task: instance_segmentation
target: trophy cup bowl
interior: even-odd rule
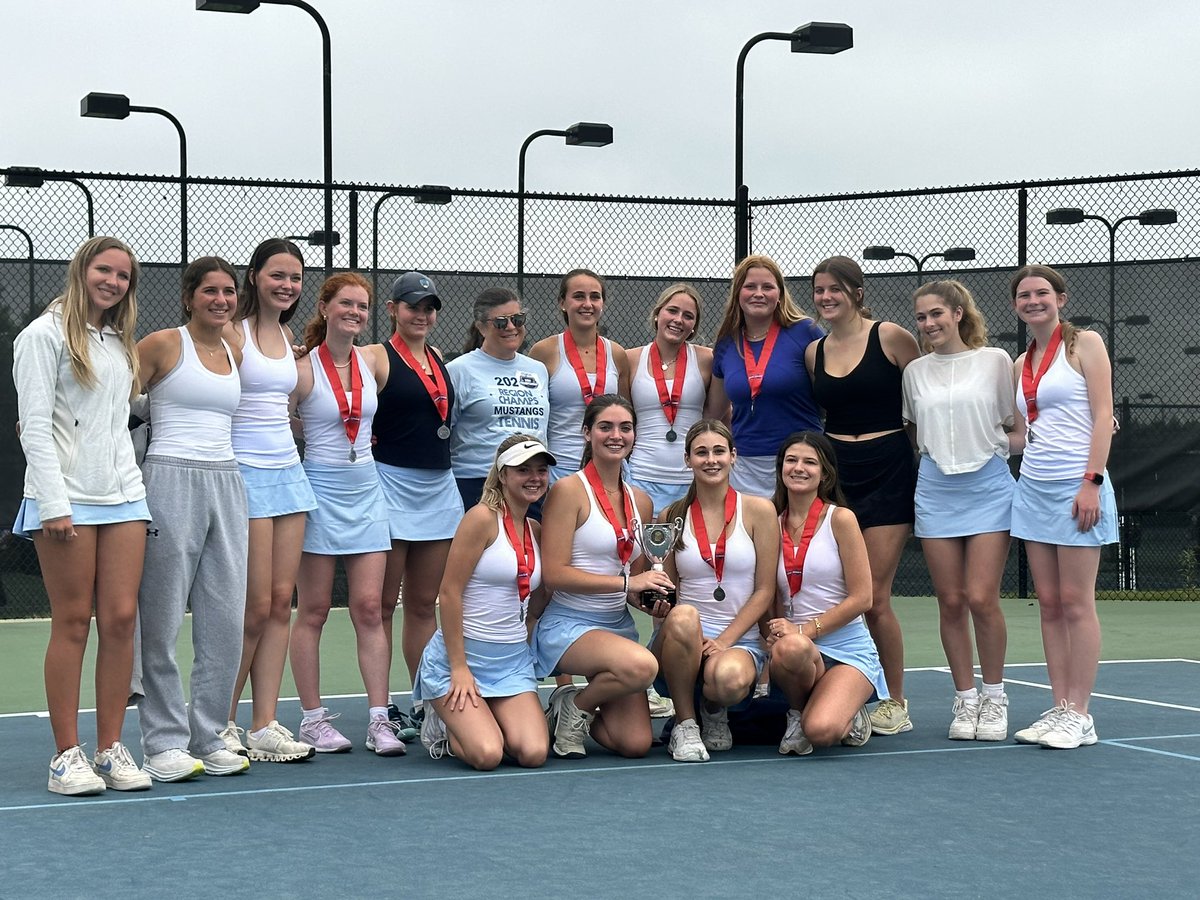
[[[634,531],[635,537],[643,553],[650,562],[652,571],[663,571],[663,563],[666,557],[671,551],[682,533],[684,525],[682,518],[678,517],[669,523],[638,523]],[[652,610],[656,600],[665,599],[668,604],[673,607],[677,601],[676,589],[670,589],[665,595],[657,590],[645,590],[640,593],[639,602],[643,609]]]

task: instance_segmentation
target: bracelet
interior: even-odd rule
[[[629,574],[625,571],[623,569],[621,574],[623,579],[622,592],[628,595],[629,578]]]
[[[814,637],[819,638],[822,632],[822,623],[820,617],[816,617],[813,621],[815,629],[815,633]]]

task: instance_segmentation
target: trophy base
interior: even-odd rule
[[[664,600],[673,608],[677,602],[677,593],[675,589],[671,589],[666,594],[665,599],[661,592],[653,590],[645,590],[641,592],[639,601],[644,610],[652,610],[654,606],[655,600]]]

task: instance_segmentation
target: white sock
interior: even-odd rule
[[[976,688],[973,685],[971,688],[965,691],[955,691],[956,699],[960,699],[966,701],[977,701],[979,698],[979,694]]]
[[[261,739],[269,728],[265,727],[264,728],[252,731],[251,731],[249,736],[255,739]]]
[[[984,696],[997,700],[1004,696],[1004,691],[1003,680],[1000,683],[994,684],[983,683],[983,688],[982,692]]]
[[[420,713],[423,708],[423,701],[414,701],[412,708],[414,714]]]
[[[325,715],[326,709],[322,706],[312,709],[306,709],[302,708],[303,720],[306,721],[310,721],[321,718]]]
[[[388,715],[386,706],[369,707],[369,718],[374,719],[381,718],[387,720]]]

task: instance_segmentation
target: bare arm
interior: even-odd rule
[[[1097,333],[1082,330],[1076,337],[1074,357],[1085,380],[1093,422],[1086,471],[1098,473],[1103,472],[1110,452],[1113,433],[1112,369],[1103,341]],[[1081,532],[1089,530],[1100,521],[1100,485],[1084,480],[1075,498],[1072,511]]]
[[[631,387],[630,376],[631,368],[628,356],[625,349],[614,343],[610,343],[611,350],[618,375],[617,393],[627,399],[631,399]]]
[[[911,362],[921,355],[920,348],[916,340],[910,332],[897,324],[890,322],[882,322],[880,329],[881,345],[886,355],[892,363],[902,370]]]
[[[720,420],[728,426],[731,420],[731,404],[724,387],[724,379],[712,375],[707,394],[705,408],[705,417]]]
[[[464,710],[468,702],[478,707],[480,700],[476,684],[466,662],[463,628],[463,595],[465,588],[485,549],[498,538],[498,530],[493,511],[481,505],[476,505],[465,514],[458,527],[450,547],[438,597],[441,627],[451,670],[451,685],[446,700],[451,709]]]

